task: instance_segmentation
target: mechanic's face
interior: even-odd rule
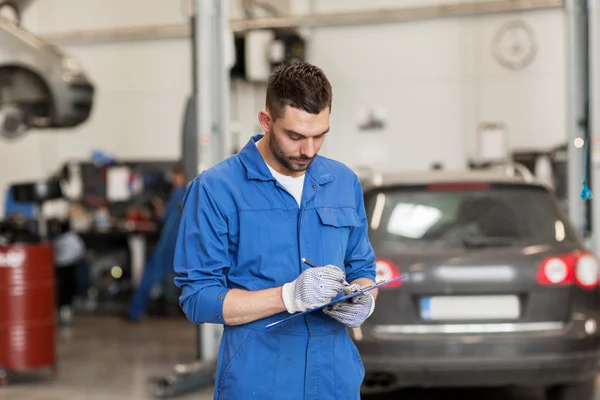
[[[172,185],[176,187],[179,187],[184,185],[184,175],[180,173],[174,173],[172,177]]]
[[[293,176],[300,176],[305,172],[318,153],[325,139],[326,134],[329,130],[329,108],[327,107],[318,114],[313,114],[287,106],[283,115],[273,123],[268,111],[260,116],[270,152],[275,162],[279,165],[280,173]]]

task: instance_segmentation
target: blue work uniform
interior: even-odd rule
[[[190,322],[223,324],[223,301],[229,290],[234,288],[253,291],[281,286],[296,279],[307,266],[300,261],[304,257],[320,265],[332,264],[344,268],[349,282],[362,278],[375,279],[375,256],[367,235],[367,227],[362,188],[356,175],[341,163],[320,156],[316,157],[307,170],[300,208],[292,195],[272,176],[255,143],[263,135],[257,135],[237,154],[205,171],[192,181],[186,192],[174,261],[176,285],[182,288],[180,303]],[[365,369],[346,327],[321,311],[317,311],[267,330],[264,325],[290,316],[285,312],[239,326],[225,325],[219,350],[214,397],[219,400],[278,399],[292,400],[319,399],[358,400]]]
[[[142,274],[141,280],[130,301],[128,309],[128,317],[133,320],[140,319],[147,306],[153,287],[167,277],[173,270],[173,262],[178,233],[178,230],[182,214],[183,200],[185,193],[185,187],[174,187],[171,191],[165,207],[163,218],[163,226],[160,233],[159,238],[153,253],[145,265]]]

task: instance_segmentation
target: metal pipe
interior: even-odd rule
[[[226,158],[226,143],[229,133],[230,105],[230,90],[229,69],[226,65],[226,49],[230,47],[225,44],[226,36],[229,8],[222,0],[213,0],[213,5],[212,36],[212,51],[206,62],[211,64],[211,74],[213,78],[210,89],[206,88],[210,93],[212,108],[212,130],[211,135],[212,139],[210,164],[205,166],[210,167]],[[223,329],[223,325],[213,324],[204,324],[202,335],[203,356],[205,361],[215,361],[218,356],[218,351]]]
[[[600,46],[600,4],[596,1],[588,1],[588,31],[589,79],[589,112],[591,139],[589,146],[591,150],[590,159],[590,185],[594,195],[591,201],[592,216],[591,220],[592,230],[592,249],[597,255],[600,250],[600,191],[600,144],[597,140],[600,129],[600,54],[597,47]]]
[[[224,119],[228,119],[229,99],[228,75],[225,64],[224,43],[226,22],[219,22],[219,19],[227,18],[223,14],[227,8],[221,8],[221,0],[195,0],[196,8],[195,26],[197,47],[196,52],[198,63],[196,94],[197,101],[198,151],[199,173],[211,167],[223,158],[222,144],[227,133],[228,125]],[[217,324],[202,324],[199,337],[201,350],[202,361],[213,361],[217,359],[219,342],[222,331],[222,326]]]
[[[188,0],[188,12],[190,31],[191,69],[191,80],[192,82],[191,93],[187,103],[184,115],[181,146],[181,160],[186,181],[190,182],[198,175],[198,145],[197,130],[198,124],[196,120],[197,107],[196,103],[198,83],[198,66],[196,25],[196,17],[194,7],[194,0]],[[201,359],[200,354],[197,359]]]
[[[384,9],[370,11],[343,13],[333,13],[262,18],[234,20],[229,20],[230,28],[233,32],[241,32],[254,29],[287,28],[310,28],[347,26],[390,23],[443,18],[471,16],[500,13],[519,12],[563,7],[566,0],[498,0],[494,1],[478,2],[472,1],[455,4],[423,6],[419,7]],[[64,45],[79,45],[83,44],[128,41],[186,38],[190,35],[189,27],[185,24],[169,24],[163,25],[81,31],[56,32],[39,36],[52,43]]]
[[[311,28],[379,24],[454,17],[509,12],[525,11],[544,8],[564,7],[564,0],[529,0],[525,1],[505,0],[484,2],[465,2],[454,4],[441,4],[428,6],[387,9],[381,9],[372,11],[318,14],[267,18],[231,21],[231,26],[234,31],[242,31],[252,29],[283,28]]]
[[[216,11],[214,28],[215,38],[214,42],[215,46],[213,54],[215,75],[215,97],[214,102],[218,109],[214,112],[217,119],[214,137],[215,141],[213,162],[216,163],[224,159],[228,156],[226,149],[230,132],[230,79],[229,68],[226,64],[227,56],[227,51],[234,45],[231,43],[226,43],[226,41],[233,38],[228,35],[228,24],[229,8],[228,3],[220,0],[215,0],[215,7]]]
[[[191,182],[197,175],[199,163],[198,160],[198,132],[197,111],[198,107],[197,103],[198,93],[198,56],[197,52],[198,48],[196,30],[197,22],[197,18],[194,4],[194,0],[188,0],[188,10],[190,31],[191,53],[191,64],[192,92],[186,108],[182,141],[182,163],[185,177],[187,182]],[[202,330],[200,326],[196,326],[196,360],[199,361],[203,360],[202,338]]]
[[[212,28],[215,15],[214,5],[212,1],[200,0],[196,0],[196,10],[195,25],[196,37],[197,77],[195,89],[196,97],[197,101],[196,106],[198,145],[198,153],[199,173],[208,168],[212,165],[211,143],[213,127],[214,122],[213,117],[212,101],[213,86],[212,65],[214,33]]]
[[[197,59],[196,83],[194,90],[196,102],[197,144],[198,150],[197,154],[198,168],[198,174],[212,165],[211,155],[211,146],[213,119],[212,104],[212,53],[213,47],[212,43],[214,34],[212,28],[214,17],[214,5],[212,1],[202,0],[195,0],[195,14],[194,25],[196,48],[195,55]],[[203,324],[198,327],[197,338],[199,342],[198,354],[202,361],[209,361],[214,358],[213,327],[208,324]]]
[[[587,28],[585,12],[585,0],[566,0],[565,8],[567,47],[567,91],[568,95],[567,106],[567,132],[568,158],[567,185],[568,209],[569,217],[580,234],[584,236],[586,228],[585,205],[579,197],[584,174],[583,165],[584,154],[582,149],[576,148],[573,143],[576,138],[584,138],[586,130],[586,98],[587,88],[586,34]]]

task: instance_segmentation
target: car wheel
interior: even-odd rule
[[[28,128],[25,121],[26,119],[25,114],[22,109],[15,105],[10,104],[0,105],[0,137],[7,139],[16,139],[22,136],[27,132]]]
[[[593,400],[595,395],[595,379],[590,379],[590,380],[562,385],[549,388],[547,392],[547,400]]]

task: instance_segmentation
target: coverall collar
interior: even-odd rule
[[[276,179],[272,175],[267,166],[255,143],[265,135],[259,134],[251,137],[248,143],[243,147],[239,153],[240,159],[246,170],[248,179],[254,179],[267,181]],[[326,166],[321,157],[317,156],[308,168],[307,173],[317,184],[322,185],[332,181],[335,177]]]

